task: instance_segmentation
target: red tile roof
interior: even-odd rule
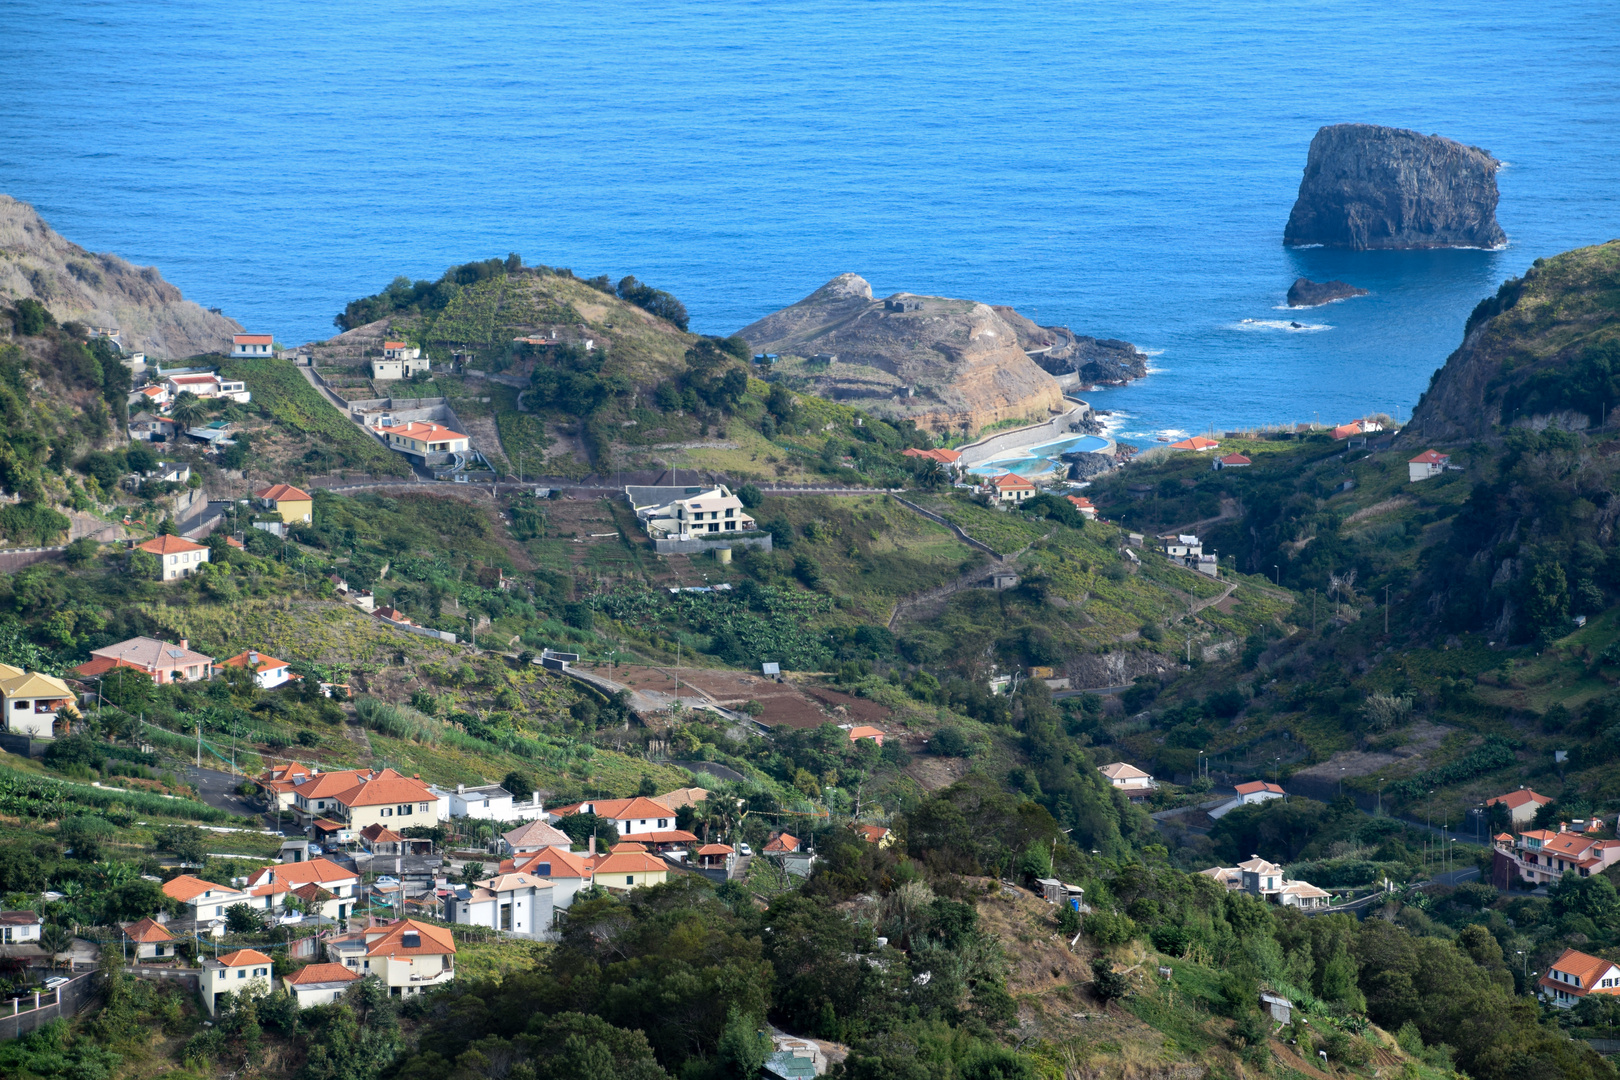
[[[284,483],[280,483],[254,493],[256,498],[273,501],[312,501],[312,496],[301,490]]]
[[[249,966],[258,964],[269,965],[273,962],[270,957],[253,949],[240,949],[218,957],[218,962],[227,967]]]
[[[1595,985],[1615,964],[1611,961],[1567,948],[1551,966],[1547,974],[1538,983],[1546,988],[1560,990],[1575,997],[1583,997],[1594,990],[1602,994],[1620,994],[1620,987],[1595,987]],[[1579,980],[1579,985],[1550,978],[1553,971],[1563,972]]]
[[[141,665],[126,660],[103,657],[96,657],[71,669],[77,674],[87,678],[102,675],[115,668],[124,667],[134,669],[144,673],[148,670]]]
[[[729,855],[734,853],[734,849],[729,845],[714,843],[716,844],[707,844],[701,847],[697,850],[696,854],[700,856],[706,856]]]
[[[878,843],[890,834],[890,830],[888,828],[872,824],[861,824],[856,826],[856,830],[860,835],[862,839],[870,843]]]
[[[1213,448],[1218,446],[1218,441],[1204,436],[1192,436],[1190,438],[1169,444],[1171,449],[1186,450],[1200,450]]]
[[[190,875],[179,875],[163,885],[162,890],[167,897],[182,902],[188,902],[206,893],[214,891],[226,894],[240,895],[240,890],[206,881]]]
[[[359,973],[351,970],[340,964],[332,963],[318,963],[308,965],[285,979],[291,985],[305,985],[317,983],[344,982],[358,981],[361,977]]]
[[[1006,473],[992,478],[989,483],[999,490],[1005,489],[1010,490],[1034,490],[1035,486],[1032,482],[1016,474]]]
[[[258,657],[258,671],[266,672],[289,666],[287,662],[259,652]],[[249,661],[249,652],[245,652],[220,662],[224,666],[240,667],[247,668]]]
[[[1219,459],[1223,465],[1250,465],[1252,463],[1250,458],[1240,453],[1232,453]]]
[[[233,336],[233,344],[273,344],[273,335],[239,334]]]
[[[616,852],[603,859],[595,868],[596,875],[648,873],[667,870],[667,866],[662,860],[644,852]]]
[[[371,956],[409,956],[454,954],[456,949],[450,930],[406,918],[390,926],[382,936],[369,943],[366,953]],[[420,934],[421,945],[409,948],[403,943],[404,935],[411,932]]]
[[[1280,786],[1274,783],[1261,781],[1251,781],[1236,785],[1235,790],[1240,795],[1246,795],[1261,792],[1267,792],[1279,795],[1287,794]]]
[[[208,550],[206,545],[197,544],[178,536],[164,535],[141,543],[136,546],[141,550],[160,555],[174,554]]]
[[[1433,465],[1446,463],[1449,459],[1449,455],[1443,455],[1430,448],[1408,461],[1413,464],[1426,464]]]
[[[460,440],[468,438],[466,434],[459,433],[441,425],[426,422],[414,421],[410,423],[379,429],[385,433],[399,434],[409,438],[425,441]]]
[[[384,805],[392,803],[429,802],[436,803],[437,796],[428,785],[418,779],[407,777],[392,769],[384,769],[372,778],[356,786],[339,793],[336,797],[339,802],[348,807]]]
[[[554,808],[549,812],[560,818],[581,812],[582,808],[589,806],[597,816],[617,821],[654,819],[675,817],[675,813],[670,807],[652,798],[638,796],[630,799],[596,800]]]
[[[1529,789],[1520,789],[1513,792],[1486,800],[1486,806],[1499,804],[1503,805],[1511,811],[1532,802],[1537,807],[1553,802],[1550,797],[1543,796]]]
[[[283,864],[262,869],[250,877],[250,885],[255,886],[265,883],[273,875],[276,882],[292,888],[304,884],[357,880],[358,874],[323,857],[305,862]]]
[[[162,925],[147,917],[125,928],[124,935],[129,940],[141,943],[159,943],[173,940],[173,935]]]
[[[768,842],[763,850],[767,853],[791,853],[800,849],[800,840],[787,833],[783,833]]]
[[[521,872],[545,877],[590,879],[592,872],[581,855],[559,847],[550,847],[531,854],[526,854],[517,859],[503,861],[498,868],[503,872]],[[542,863],[548,863],[552,866],[549,874],[541,874],[537,867]]]

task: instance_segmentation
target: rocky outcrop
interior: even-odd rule
[[[1292,284],[1287,293],[1287,305],[1292,308],[1317,306],[1341,300],[1370,294],[1368,290],[1353,286],[1339,280],[1320,283],[1301,277]]]
[[[1498,198],[1496,173],[1501,164],[1484,150],[1435,135],[1425,136],[1414,131],[1363,124],[1341,124],[1321,128],[1311,142],[1303,179],[1283,237],[1288,246],[1320,245],[1358,250],[1462,247],[1497,248],[1507,241],[1494,216]]]
[[[993,310],[1017,332],[1021,345],[1037,364],[1052,375],[1077,374],[1081,381],[1089,383],[1119,383],[1146,376],[1148,357],[1129,342],[1116,339],[1100,339],[1075,333],[1063,326],[1041,326],[1006,306],[997,305]]]
[[[1497,439],[1510,427],[1585,429],[1614,424],[1613,413],[1620,404],[1608,388],[1614,358],[1620,358],[1620,309],[1613,298],[1620,293],[1620,239],[1536,261],[1523,277],[1507,280],[1495,295],[1482,300],[1467,320],[1463,342],[1436,373],[1396,445],[1419,449]]]
[[[138,268],[112,254],[94,254],[64,239],[47,225],[31,205],[0,194],[0,300],[8,302],[31,297],[45,305],[59,322],[77,321],[93,327],[118,327],[122,347],[165,359],[228,351],[232,335],[244,331],[240,323],[184,299],[179,289],[163,280],[155,267]]]
[[[938,431],[974,431],[1003,420],[1043,420],[1063,408],[1061,386],[1026,354],[1019,332],[991,306],[972,301],[898,293],[881,300],[873,298],[869,283],[855,274],[841,274],[799,302],[756,321],[738,332],[758,352],[780,354],[774,373],[789,386]]]

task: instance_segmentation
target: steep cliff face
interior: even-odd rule
[[[1076,334],[1064,326],[1041,326],[1006,306],[997,305],[992,309],[1016,331],[1021,346],[1042,369],[1053,375],[1076,374],[1086,383],[1117,383],[1143,377],[1147,372],[1147,356],[1130,343],[1119,339],[1102,339]]]
[[[1312,140],[1298,196],[1285,230],[1284,243],[1290,246],[1321,245],[1359,250],[1458,247],[1496,248],[1507,242],[1494,217],[1498,199],[1496,172],[1501,164],[1484,150],[1435,135],[1425,136],[1415,131],[1361,124],[1323,126]]]
[[[873,298],[869,284],[857,275],[843,273],[799,302],[739,330],[756,351],[781,354],[776,373],[791,386],[891,417],[910,419],[922,426],[941,431],[975,430],[1007,419],[1042,419],[1063,405],[1059,384],[1026,355],[1018,331],[990,306],[971,301],[899,293],[880,301]]]
[[[164,358],[181,358],[208,352],[229,351],[232,334],[243,332],[240,323],[184,299],[178,289],[165,281],[154,267],[138,268],[111,254],[93,254],[63,238],[47,225],[31,205],[0,194],[0,300],[37,299],[61,322],[76,321],[93,326],[119,328],[124,349]]]
[[[1467,321],[1463,343],[1440,368],[1401,435],[1401,446],[1442,445],[1498,437],[1509,427],[1588,429],[1603,423],[1614,428],[1613,414],[1620,403],[1620,239],[1537,261],[1521,279],[1509,279],[1495,295],[1482,301]]]

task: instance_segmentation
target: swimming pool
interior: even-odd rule
[[[1077,452],[1104,452],[1112,446],[1111,440],[1097,435],[1079,435],[1008,451],[970,468],[971,473],[987,476],[1008,473],[1024,476],[1033,476],[1064,469],[1064,464],[1060,459],[1062,454]]]

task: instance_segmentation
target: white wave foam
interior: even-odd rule
[[[1138,349],[1142,354],[1151,357],[1156,357],[1162,355],[1165,350],[1161,348],[1162,349]]]
[[[1328,330],[1334,328],[1326,324],[1305,324],[1294,321],[1245,319],[1231,326],[1235,329],[1248,331],[1255,330],[1278,330],[1290,332],[1310,332]]]

